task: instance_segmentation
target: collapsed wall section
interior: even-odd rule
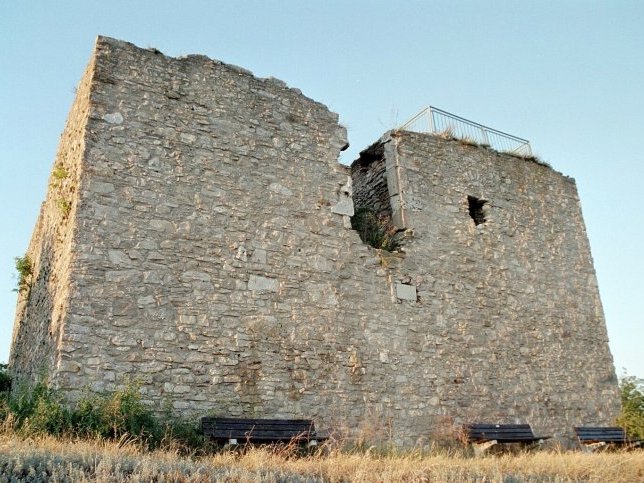
[[[384,146],[381,142],[377,142],[360,153],[359,159],[354,162],[351,167],[353,184],[353,200],[356,209],[367,209],[372,210],[377,217],[392,217],[392,211],[390,201],[389,190],[387,184],[387,177]]]

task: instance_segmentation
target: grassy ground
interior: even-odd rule
[[[522,482],[633,482],[644,481],[644,451],[589,454],[574,452],[537,452],[479,458],[472,458],[459,455],[423,455],[415,453],[380,455],[365,453],[345,453],[332,451],[324,456],[295,457],[292,451],[284,450],[251,449],[243,453],[224,452],[202,457],[185,457],[169,450],[146,452],[134,443],[126,441],[118,443],[93,440],[73,441],[43,437],[26,439],[10,434],[0,434],[0,481],[163,481],[188,482],[215,481],[248,482],[259,481],[292,482],[335,481],[435,481],[458,482],[465,481],[517,483]]]

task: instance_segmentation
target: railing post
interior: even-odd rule
[[[432,106],[428,106],[427,110],[428,116],[428,120],[429,132],[431,133],[435,133],[435,126],[433,116],[433,110]]]
[[[491,145],[489,140],[488,133],[487,129],[483,128],[480,130],[482,131],[484,143],[489,146]]]

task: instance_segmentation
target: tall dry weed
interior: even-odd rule
[[[418,481],[459,482],[463,481],[518,482],[630,482],[644,481],[644,451],[620,452],[593,454],[574,452],[535,452],[477,458],[452,455],[424,454],[420,451],[391,454],[384,454],[372,451],[346,453],[338,449],[331,449],[327,454],[317,453],[302,456],[297,447],[290,445],[275,447],[244,447],[237,451],[224,451],[206,456],[188,457],[167,451],[146,451],[138,444],[126,442],[120,444],[103,440],[60,440],[49,437],[23,439],[13,435],[0,435],[0,480],[37,481],[239,481],[292,481],[297,482],[332,481],[378,482]]]

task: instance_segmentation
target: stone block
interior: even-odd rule
[[[417,301],[417,295],[416,286],[402,283],[397,281],[395,284],[395,291],[397,299],[412,301]]]
[[[342,215],[350,216],[354,216],[354,207],[353,200],[349,196],[345,195],[341,195],[341,199],[335,204],[331,208],[331,212]]]
[[[113,112],[115,113],[108,113],[103,116],[103,120],[111,124],[120,124],[122,123],[124,119],[121,113],[117,112]]]
[[[248,283],[248,289],[252,291],[263,292],[277,292],[279,288],[279,281],[275,279],[265,277],[256,275],[250,275]]]
[[[267,254],[266,250],[259,248],[255,248],[251,256],[251,262],[262,264],[266,264],[267,262]]]

